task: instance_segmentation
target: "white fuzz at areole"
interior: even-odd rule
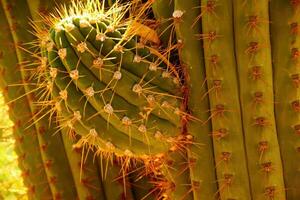
[[[127,126],[131,125],[132,123],[132,121],[129,117],[125,116],[122,118],[122,124],[126,125]]]
[[[85,52],[87,48],[87,44],[84,42],[82,42],[78,44],[77,47],[77,51],[81,53],[84,53]]]
[[[138,130],[142,133],[146,133],[147,131],[147,129],[145,125],[141,124],[138,128]]]
[[[57,68],[54,68],[50,67],[50,69],[49,73],[52,78],[56,78],[57,74]]]
[[[154,63],[150,63],[149,68],[150,71],[156,71],[157,69],[157,65]]]
[[[104,42],[106,38],[106,35],[103,33],[98,33],[96,36],[96,40],[99,41]]]
[[[106,104],[103,109],[106,113],[111,114],[113,114],[114,110],[112,106],[110,104]]]
[[[97,137],[98,135],[97,131],[94,129],[90,129],[89,132],[90,135],[94,137]]]
[[[67,52],[66,48],[63,48],[58,50],[58,54],[59,56],[62,60],[66,58]]]
[[[66,100],[68,96],[67,90],[63,90],[59,92],[60,97],[64,100]]]
[[[73,114],[73,119],[77,121],[81,120],[82,116],[81,117],[80,111],[75,111]]]
[[[138,55],[135,55],[133,61],[133,62],[138,63],[140,63],[142,59],[142,57]]]
[[[172,15],[174,17],[172,18],[178,19],[182,17],[184,13],[183,11],[179,10],[175,10]]]
[[[95,92],[92,86],[90,87],[89,87],[85,90],[85,94],[89,97],[90,97],[94,96]]]
[[[118,80],[120,80],[122,77],[122,75],[120,71],[116,71],[115,73],[114,71],[113,78],[113,79]]]
[[[79,71],[75,69],[76,70],[72,70],[69,74],[70,78],[74,80],[77,80],[79,77]]]
[[[93,66],[98,67],[96,68],[101,68],[102,67],[104,63],[102,58],[99,57],[94,60],[93,61]]]
[[[139,94],[142,93],[143,88],[142,88],[140,84],[135,84],[132,89],[132,91]]]

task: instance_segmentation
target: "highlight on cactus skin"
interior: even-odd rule
[[[299,85],[299,41],[300,0],[294,0],[139,0],[93,0],[47,1],[0,0],[0,23],[7,31],[0,31],[0,85],[9,108],[10,117],[14,123],[14,134],[19,162],[29,199],[138,200],[300,200],[300,167],[299,113],[300,107],[298,91]]]

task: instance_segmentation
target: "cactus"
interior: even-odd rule
[[[208,93],[210,102],[211,118],[214,136],[214,148],[217,177],[219,181],[219,191],[221,199],[236,198],[251,199],[246,159],[244,146],[238,87],[236,75],[237,72],[235,60],[234,50],[232,23],[233,18],[231,9],[233,5],[231,1],[224,1],[218,6],[214,8],[209,12],[205,12],[209,7],[210,1],[202,1],[202,6],[201,10],[202,16],[202,24],[203,30],[200,36],[203,40],[206,69],[206,78],[208,82],[208,90],[214,87],[214,81],[220,79],[222,86],[218,93],[212,91]],[[234,179],[233,184],[227,184],[228,179]],[[218,135],[222,132],[226,134],[223,138]],[[223,19],[222,23],[219,18]]]
[[[240,94],[243,117],[243,122],[245,138],[245,146],[247,150],[250,182],[252,193],[254,199],[274,198],[274,194],[279,199],[285,199],[284,184],[283,180],[282,167],[279,148],[276,131],[276,127],[274,111],[274,105],[271,57],[270,38],[269,29],[268,2],[247,2],[247,6],[242,4],[245,1],[235,1],[234,6],[236,53],[237,59],[238,73],[240,81]],[[264,75],[257,79],[251,77],[257,70]],[[266,143],[269,147],[265,150],[262,149]],[[247,109],[252,109],[252,112],[247,112]]]
[[[14,135],[17,140],[16,151],[20,157],[19,164],[24,173],[24,181],[29,189],[29,199],[41,199],[45,196],[55,199],[134,199],[207,200],[211,199],[296,200],[300,198],[299,173],[299,100],[297,90],[299,85],[298,66],[298,25],[300,4],[298,0],[274,0],[270,1],[242,0],[201,0],[149,0],[119,1],[109,0],[102,3],[94,0],[72,2],[53,11],[50,15],[45,12],[40,16],[36,11],[52,7],[53,1],[35,1],[28,6],[26,1],[16,1],[14,5],[5,0],[1,0],[0,18],[2,27],[8,27],[10,32],[0,34],[0,41],[13,43],[14,48],[3,48],[0,61],[1,76],[0,85],[10,108],[10,116],[15,123]],[[34,20],[32,30],[23,15],[31,16]],[[22,42],[30,43],[33,47],[17,47]],[[37,171],[40,165],[39,176],[27,172]],[[62,185],[71,185],[67,189]],[[30,30],[34,36],[25,31]]]
[[[283,164],[284,179],[287,190],[287,199],[297,199],[300,195],[299,184],[298,180],[300,175],[299,168],[299,147],[300,144],[298,126],[299,122],[298,109],[298,101],[299,97],[298,92],[298,75],[299,71],[298,66],[298,51],[299,46],[298,31],[299,15],[297,6],[299,6],[296,1],[277,1],[279,0],[271,2],[270,7],[271,21],[277,22],[271,24],[271,33],[273,37],[271,37],[272,46],[274,77],[274,89],[275,102],[276,123],[277,129]]]

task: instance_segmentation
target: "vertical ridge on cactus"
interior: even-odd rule
[[[238,0],[233,3],[234,10],[235,42],[236,47],[235,51],[237,59],[238,73],[240,84],[240,93],[245,139],[245,144],[247,153],[248,161],[249,176],[253,199],[285,199],[285,190],[282,171],[282,166],[276,128],[274,112],[274,102],[273,87],[272,66],[269,27],[269,6],[268,1],[255,2],[255,1],[246,2],[242,0]],[[263,75],[258,78],[254,78],[257,71]],[[267,149],[263,148],[266,143]]]
[[[40,120],[34,122],[33,125],[35,128],[35,133],[38,140],[38,145],[42,160],[39,167],[45,170],[51,193],[53,197],[58,198],[75,198],[77,195],[74,185],[73,179],[68,177],[72,177],[68,163],[65,163],[66,157],[63,144],[60,135],[52,136],[55,132],[54,127],[49,128],[47,127],[49,123],[48,120]],[[23,9],[23,13],[30,15],[29,9],[26,2],[23,2],[23,4],[19,3],[18,6],[24,5],[21,7],[13,6],[13,8],[9,10],[4,10],[5,15],[9,25],[11,29],[15,24],[15,30],[11,30],[13,39],[16,49],[17,58],[21,65],[20,73],[23,80],[25,81],[28,75],[29,75],[24,67],[26,63],[30,62],[29,55],[25,51],[21,51],[17,45],[18,43],[22,43],[22,41],[30,40],[34,38],[30,33],[24,33],[23,29],[29,28],[29,24],[24,23],[22,20],[27,20],[23,19],[17,22],[13,20],[18,17],[18,15],[22,13],[19,9]],[[27,95],[28,106],[31,114],[28,118],[29,119],[37,120],[37,117],[40,112],[36,110],[35,105],[31,102],[36,99],[37,90],[31,91],[30,85],[27,85],[27,83],[23,81],[24,88],[26,94],[31,94],[31,99],[29,99]],[[3,0],[2,3],[3,7],[9,8],[10,4],[7,1]],[[61,152],[59,156],[56,151]],[[65,185],[69,185],[69,187],[65,187]],[[42,68],[44,63],[41,63]]]
[[[220,199],[236,198],[251,199],[247,163],[244,145],[243,132],[239,99],[238,82],[236,76],[237,71],[236,67],[234,51],[232,16],[232,1],[215,2],[209,0],[207,1],[202,1],[201,17],[202,21],[202,34],[198,36],[203,40],[206,73],[206,77],[208,84],[209,92],[214,86],[214,80],[220,80],[222,84],[221,88],[218,92],[212,91],[208,93],[210,102],[210,118],[212,122],[212,129],[217,177],[219,188]],[[221,23],[219,17],[223,19]]]
[[[188,109],[192,112],[191,115],[205,122],[208,118],[209,105],[207,96],[205,94],[207,90],[203,57],[203,51],[201,47],[201,41],[197,40],[196,35],[201,29],[200,24],[192,25],[194,21],[199,14],[200,1],[193,0],[188,2],[184,2],[179,0],[174,0],[174,7],[173,18],[176,31],[177,41],[179,44],[179,58],[186,77],[187,103]],[[217,194],[216,179],[214,162],[213,158],[212,143],[210,135],[211,131],[211,123],[207,122],[203,124],[197,120],[188,119],[187,126],[187,132],[191,134],[196,144],[200,146],[193,145],[189,146],[188,153],[188,157],[187,161],[190,172],[191,185],[190,186],[194,199],[212,199],[216,198]]]
[[[16,55],[14,43],[12,36],[9,30],[10,27],[8,23],[2,6],[1,5],[0,14],[1,26],[8,31],[4,34],[0,33],[1,51],[1,55],[4,57],[0,59],[1,78],[4,83],[1,87],[6,102],[12,102],[8,104],[9,108],[9,114],[12,121],[14,122],[13,133],[16,140],[16,152],[18,156],[18,163],[22,171],[22,177],[27,188],[27,194],[29,198],[35,199],[40,199],[44,196],[52,195],[51,194],[45,171],[43,168],[39,169],[39,166],[42,162],[41,154],[39,150],[39,146],[36,134],[35,127],[27,128],[27,122],[30,117],[30,112],[27,99],[26,98],[22,98],[25,92],[22,83],[21,73],[15,73],[16,69],[20,71],[20,65],[18,65],[18,59]],[[23,109],[14,109],[17,107]],[[35,174],[38,172],[39,170],[39,174]],[[10,59],[3,59],[8,58]]]
[[[283,171],[287,197],[287,199],[297,199],[300,195],[300,186],[298,181],[300,177],[299,164],[300,155],[299,152],[300,148],[299,125],[299,112],[298,108],[299,102],[298,82],[299,66],[298,50],[299,46],[298,26],[299,20],[299,13],[293,3],[293,1],[283,1],[275,0],[270,3],[270,8],[271,20],[277,23],[271,23],[271,40],[273,60],[274,78],[275,108],[277,129],[283,164]]]

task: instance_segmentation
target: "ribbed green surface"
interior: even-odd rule
[[[234,23],[236,54],[240,87],[240,97],[241,101],[246,150],[247,152],[250,183],[252,191],[252,198],[257,200],[266,199],[285,199],[285,188],[283,180],[282,167],[274,114],[274,103],[271,51],[269,25],[269,6],[268,1],[249,1],[245,4],[245,0],[238,0],[233,3],[234,11]]]
[[[233,25],[232,6],[232,0],[227,0],[216,3],[218,5],[210,11],[208,11],[210,1],[202,1],[202,35],[200,37],[203,41],[205,59],[206,77],[208,84],[208,92],[210,103],[210,119],[212,122],[212,133],[214,144],[214,151],[219,189],[220,199],[251,199],[247,164],[247,160],[244,147],[244,141],[240,108],[239,97],[238,83],[236,75],[237,71],[234,50]],[[214,83],[218,80],[221,81],[221,87],[217,90]]]
[[[271,39],[273,60],[274,76],[275,109],[276,117],[276,123],[283,164],[283,170],[287,199],[300,199],[300,161],[300,156],[299,149],[300,145],[299,124],[300,120],[299,115],[299,77],[299,59],[297,54],[300,43],[299,39],[299,14],[292,5],[290,1],[280,0],[272,0],[270,6],[271,21],[275,23],[271,23]]]
[[[66,161],[66,156],[60,134],[53,136],[55,132],[55,125],[48,129],[49,121],[45,118],[41,120],[37,121],[39,112],[36,109],[33,103],[37,98],[37,93],[32,92],[33,88],[29,85],[23,82],[25,93],[32,93],[30,100],[28,95],[27,98],[30,111],[30,116],[27,120],[28,122],[31,117],[36,122],[31,126],[35,127],[40,149],[42,161],[39,165],[39,167],[44,168],[46,173],[53,199],[54,198],[75,198],[77,196],[73,180],[71,177],[70,167]],[[23,15],[30,16],[30,12],[26,2],[18,2],[18,6],[13,5],[4,0],[3,0],[2,5],[6,8],[10,7],[12,9],[5,10],[5,14],[11,29],[14,42],[16,47],[20,44],[24,43],[24,41],[30,41],[35,39],[27,30],[30,30],[30,26],[28,23],[26,18],[23,18]],[[30,55],[18,48],[16,50],[18,62],[23,64],[20,70],[23,81],[27,79],[28,74],[25,67],[26,65],[31,66]],[[60,151],[60,156],[56,153]],[[65,185],[70,185],[66,189]],[[14,21],[17,17],[18,21]],[[43,112],[39,114],[43,114]]]
[[[40,154],[39,143],[35,127],[27,128],[29,124],[27,122],[30,117],[31,110],[29,108],[29,103],[27,98],[22,96],[25,92],[23,86],[18,84],[22,84],[22,77],[20,72],[16,73],[16,69],[20,69],[17,57],[13,39],[9,29],[10,27],[5,16],[2,4],[1,3],[0,14],[1,26],[7,30],[5,33],[1,32],[0,37],[1,48],[0,49],[2,56],[0,60],[1,82],[2,82],[1,86],[6,102],[9,102],[9,112],[10,118],[15,124],[13,130],[14,136],[16,139],[16,149],[19,159],[18,158],[19,165],[23,172],[23,177],[25,185],[28,187],[28,195],[29,199],[40,199],[44,196],[51,196],[51,193],[44,168],[41,167],[42,163],[41,152]]]
[[[217,190],[214,160],[212,148],[211,125],[210,121],[205,122],[209,117],[209,105],[206,93],[207,93],[206,78],[204,66],[204,59],[202,45],[201,41],[198,40],[195,35],[201,31],[201,25],[199,24],[192,25],[195,21],[196,17],[201,14],[199,8],[201,6],[200,1],[193,0],[191,1],[187,1],[175,0],[174,11],[173,15],[179,16],[173,20],[176,30],[177,41],[179,42],[179,55],[181,64],[186,77],[186,81],[188,100],[188,108],[191,112],[191,115],[198,120],[191,119],[187,125],[187,132],[193,136],[193,142],[196,144],[188,146],[188,157],[187,162],[190,169],[191,195],[192,193],[195,199],[215,199],[217,194]],[[181,12],[182,12],[182,16],[180,17]]]

